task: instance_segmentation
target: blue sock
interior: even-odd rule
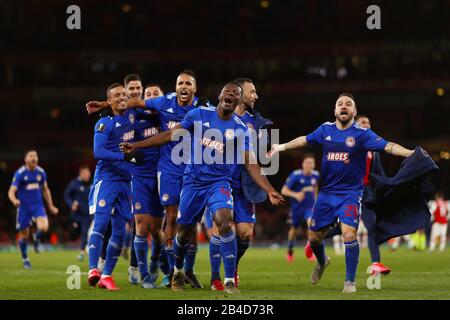
[[[24,239],[20,239],[19,241],[19,245],[23,261],[28,259],[27,250],[27,240]]]
[[[185,244],[180,243],[177,234],[175,237],[173,249],[174,266],[178,269],[182,269],[184,265],[184,260],[189,244],[189,242]]]
[[[220,248],[220,237],[215,235],[212,235],[210,239],[209,254],[210,258],[211,270],[211,281],[215,280],[219,280],[221,279],[220,274],[221,259]]]
[[[326,261],[325,246],[323,241],[318,245],[317,245],[312,242],[311,243],[311,248],[313,251],[317,259],[317,261],[320,265],[324,265]]]
[[[42,235],[43,237],[44,232],[40,230],[37,230],[35,233],[35,238],[37,241],[41,241]]]
[[[164,275],[166,275],[170,274],[170,271],[168,262],[167,253],[164,244],[162,244],[162,247],[159,258],[159,267],[161,271]]]
[[[116,240],[114,236],[110,238],[106,252],[106,257],[104,269],[102,275],[109,276],[111,276],[117,262],[120,256],[122,250],[122,246],[120,245],[124,243],[122,241],[118,241],[114,242],[114,240]],[[119,239],[122,240],[124,239]]]
[[[189,244],[185,258],[184,265],[185,272],[193,272],[194,264],[195,264],[195,260],[198,249],[198,248],[197,244],[190,243],[192,244]]]
[[[166,252],[169,269],[169,272],[173,272],[174,268],[174,258],[173,254],[174,248],[174,243],[173,239],[169,239],[166,243]]]
[[[146,237],[142,236],[136,235],[134,241],[134,245],[135,253],[137,258],[139,269],[142,279],[146,277],[149,273],[148,272],[148,267],[147,263],[148,255],[148,242]]]
[[[238,237],[236,237],[237,245],[237,250],[236,267],[238,266],[240,260],[248,248],[249,248],[250,242],[249,240],[242,239]]]
[[[126,231],[125,230],[126,223],[126,219],[121,216],[117,215],[112,215],[111,218],[112,226],[111,237],[109,241],[106,253],[106,257],[103,275],[107,276],[111,276],[119,258],[121,254],[123,244]]]
[[[134,241],[136,236],[133,232],[133,245],[131,246],[130,253],[130,266],[133,267],[137,268],[139,264],[138,265],[138,260],[137,255],[135,250]]]
[[[104,238],[102,234],[98,232],[94,231],[93,231],[89,239],[88,251],[89,259],[89,269],[98,268],[98,262],[101,252],[103,249],[103,242]]]
[[[288,250],[291,251],[293,250],[294,244],[294,240],[288,240]]]
[[[237,244],[235,235],[233,231],[231,231],[225,235],[220,237],[220,250],[224,265],[225,274],[225,278],[234,278],[236,269]]]
[[[357,240],[353,240],[355,241],[348,242],[344,242],[345,246],[345,250],[346,270],[346,281],[349,281],[354,282],[355,280],[358,262],[359,260],[359,244]]]

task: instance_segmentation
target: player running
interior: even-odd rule
[[[122,150],[129,152],[138,148],[162,145],[171,141],[172,135],[180,133],[176,129],[182,128],[194,134],[194,139],[191,144],[191,157],[185,171],[178,220],[179,230],[176,236],[174,249],[175,265],[172,286],[173,290],[184,290],[184,274],[183,267],[185,255],[196,229],[196,225],[201,219],[207,205],[211,211],[220,234],[220,250],[225,270],[225,292],[230,293],[238,292],[234,279],[236,264],[237,248],[235,235],[232,230],[233,212],[233,200],[230,184],[234,167],[237,159],[232,157],[231,165],[228,160],[230,156],[237,155],[240,159],[244,155],[247,169],[253,178],[267,193],[273,205],[279,205],[284,201],[283,197],[271,186],[266,177],[260,175],[260,166],[254,161],[250,162],[250,158],[255,156],[251,153],[248,130],[244,123],[234,114],[236,106],[241,102],[243,90],[237,82],[226,83],[221,92],[217,108],[211,107],[203,107],[190,111],[181,123],[171,130],[164,132],[146,140],[134,143],[121,143]],[[228,141],[224,143],[223,136]],[[237,146],[236,141],[242,142]]]
[[[317,284],[320,280],[324,271],[330,262],[325,253],[325,247],[323,241],[327,233],[335,223],[339,223],[345,243],[346,275],[343,292],[347,293],[356,292],[355,278],[359,255],[359,245],[357,239],[357,232],[359,220],[361,198],[363,190],[363,179],[365,171],[367,151],[382,151],[396,156],[409,157],[414,152],[394,143],[386,141],[367,128],[363,128],[353,120],[357,112],[354,98],[351,94],[343,93],[337,99],[334,112],[336,118],[336,122],[326,122],[309,135],[299,137],[285,144],[274,144],[268,155],[272,156],[278,152],[303,147],[307,145],[322,145],[323,150],[322,167],[323,186],[319,194],[313,212],[309,237],[313,251],[317,259],[317,264],[311,275],[311,284]]]
[[[64,192],[64,199],[71,212],[71,218],[77,225],[81,235],[80,252],[77,259],[80,261],[84,260],[88,238],[88,232],[91,225],[91,216],[89,213],[88,199],[91,185],[91,172],[89,166],[85,165],[80,167],[78,176],[69,183]]]
[[[27,246],[29,235],[29,228],[33,220],[36,224],[36,231],[33,236],[34,240],[34,249],[36,253],[40,253],[40,242],[43,235],[48,231],[49,225],[42,198],[44,198],[48,206],[49,211],[54,215],[58,214],[58,208],[54,206],[52,198],[51,192],[48,186],[46,172],[38,164],[39,158],[36,150],[32,149],[25,152],[25,165],[20,168],[15,172],[8,194],[9,199],[17,209],[16,224],[16,228],[19,233],[19,245],[22,257],[24,268],[30,269],[31,265],[28,257]]]
[[[450,219],[450,202],[444,198],[444,194],[441,192],[437,192],[434,201],[430,201],[429,205],[432,216],[432,224],[430,240],[430,246],[429,251],[433,252],[436,246],[437,238],[439,238],[440,245],[439,249],[442,253],[445,250],[447,235],[448,219]]]
[[[132,218],[131,211],[131,183],[132,162],[138,162],[138,157],[134,154],[124,154],[120,152],[119,143],[134,140],[134,127],[136,119],[135,111],[127,109],[127,95],[123,84],[116,83],[109,86],[107,90],[107,102],[111,107],[112,115],[101,118],[95,125],[94,142],[94,157],[98,160],[95,172],[93,185],[89,198],[89,208],[90,214],[95,214],[94,226],[89,241],[89,269],[88,281],[91,286],[95,286],[99,281],[99,287],[111,290],[120,290],[113,281],[112,274],[121,252],[125,234],[126,223]],[[111,237],[108,244],[104,268],[101,277],[98,268],[99,255],[102,249],[104,236],[111,221]]]
[[[173,148],[177,145],[176,140],[160,147],[160,158],[158,162],[158,185],[160,200],[165,209],[166,215],[166,227],[164,231],[165,237],[165,248],[171,273],[173,273],[174,260],[173,257],[173,240],[175,233],[177,212],[182,186],[183,176],[186,160],[179,164],[173,163],[171,156]],[[158,98],[143,100],[138,99],[129,101],[129,107],[140,108],[157,111],[159,115],[161,131],[167,131],[173,128],[180,123],[188,112],[196,108],[198,101],[195,95],[197,89],[195,75],[191,70],[184,70],[178,76],[176,82],[176,92]],[[186,281],[190,283],[192,287],[197,288],[202,287],[195,275],[193,270],[197,248],[195,235],[192,240],[192,244],[186,260]],[[90,101],[86,106],[89,113],[96,112],[108,106],[106,102]],[[184,155],[184,160],[188,157]]]
[[[287,179],[281,191],[281,194],[291,198],[291,208],[289,220],[291,226],[288,233],[288,245],[287,260],[289,263],[293,262],[294,256],[294,242],[298,235],[301,223],[306,221],[308,233],[309,231],[314,204],[317,197],[318,192],[319,172],[314,170],[315,168],[315,159],[313,154],[307,154],[303,157],[302,168],[292,172]],[[314,260],[309,241],[308,241],[305,247],[305,253],[310,260]]]

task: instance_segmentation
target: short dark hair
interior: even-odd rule
[[[235,81],[232,81],[225,83],[222,88],[223,88],[228,85],[232,84],[238,86],[240,88],[241,92],[241,97],[243,94],[243,88],[239,82]]]
[[[307,153],[303,155],[302,163],[305,159],[310,158],[311,158],[315,160],[315,155],[311,153]]]
[[[135,73],[131,73],[133,74],[127,74],[129,75],[125,76],[124,81],[124,85],[127,86],[129,82],[134,81],[139,81],[143,82],[142,81],[139,75]]]
[[[107,98],[109,95],[110,90],[111,90],[118,87],[123,87],[123,84],[119,83],[114,83],[109,86],[108,87],[106,91]]]
[[[182,70],[179,74],[179,75],[184,74],[188,75],[192,77],[196,80],[196,76],[195,72],[191,69],[186,69]]]
[[[24,154],[25,156],[25,157],[31,152],[36,152],[37,154],[37,149],[35,148],[30,148],[26,149]]]
[[[359,120],[361,118],[365,118],[370,119],[367,115],[363,114],[359,114],[355,116],[355,121]]]
[[[242,86],[246,83],[253,83],[252,79],[248,78],[237,78],[233,81],[238,83]]]
[[[156,83],[149,83],[151,84],[147,84],[145,87],[145,89],[146,89],[150,87],[158,87],[162,92],[162,89],[160,85]]]

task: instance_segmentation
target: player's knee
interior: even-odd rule
[[[314,245],[320,245],[323,240],[318,234],[311,232],[308,235],[308,239],[311,244]]]
[[[356,230],[344,230],[342,234],[344,242],[349,242],[353,241],[357,239],[357,234]]]
[[[245,230],[240,232],[239,231],[238,236],[239,238],[244,241],[251,241],[253,236],[253,231],[251,230]]]
[[[232,228],[231,223],[227,222],[223,222],[220,226],[218,226],[219,235],[224,236],[228,234],[232,231]]]
[[[145,223],[141,223],[136,225],[136,234],[140,236],[147,236],[148,234],[148,229],[147,225],[143,224]]]

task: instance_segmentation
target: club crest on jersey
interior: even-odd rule
[[[132,114],[129,115],[129,120],[131,124],[134,124],[135,122],[135,116]]]
[[[327,160],[330,161],[341,161],[348,165],[349,161],[350,163],[349,154],[348,152],[328,152],[326,156]]]
[[[355,144],[355,138],[351,136],[350,136],[346,138],[345,143],[348,147],[353,147]]]
[[[138,202],[136,203],[135,204],[135,210],[141,210],[142,208],[141,204]]]
[[[169,196],[167,193],[162,196],[162,201],[165,201],[163,202],[168,201],[169,197]]]
[[[102,199],[102,201],[101,199],[98,203],[99,207],[104,208],[106,205],[106,201]]]
[[[234,136],[234,130],[232,129],[228,129],[225,131],[225,135],[226,139],[230,140],[234,138],[235,134]]]
[[[39,183],[42,179],[42,176],[41,175],[37,175],[37,177],[36,178]]]

